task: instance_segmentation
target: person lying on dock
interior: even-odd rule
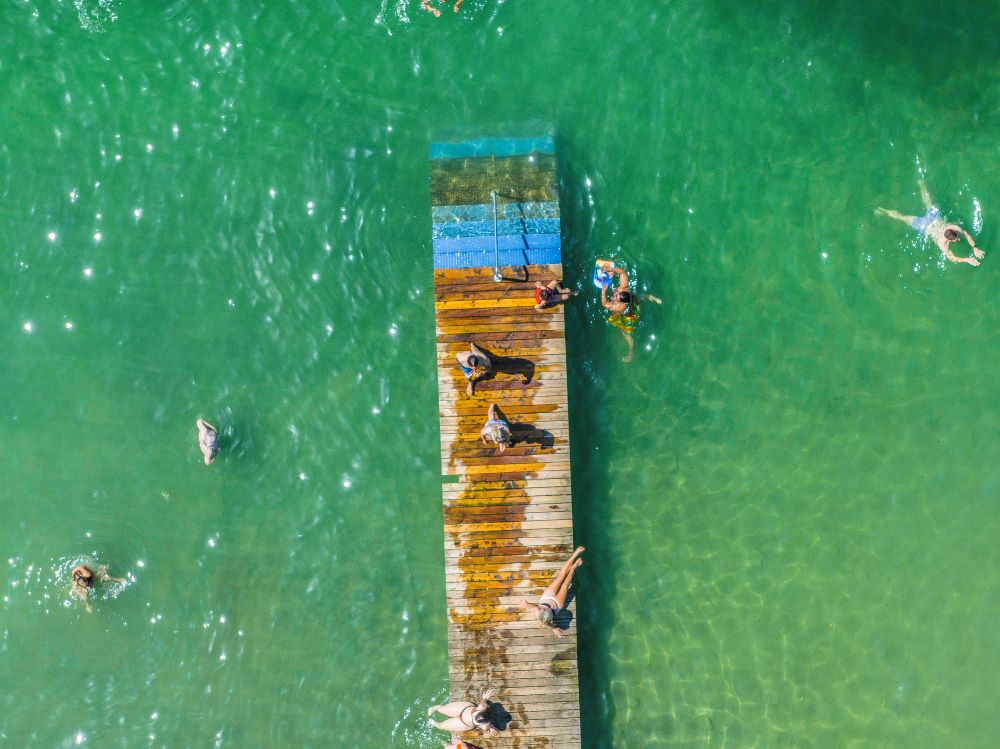
[[[526,600],[521,600],[521,608],[535,611],[540,626],[549,626],[556,637],[563,638],[563,630],[555,624],[554,618],[565,606],[568,593],[574,572],[583,563],[579,556],[586,550],[582,546],[577,548],[559,570],[548,587],[544,590],[537,603],[531,603]]]
[[[544,285],[539,281],[535,282],[536,289],[535,296],[536,305],[534,310],[541,310],[548,306],[553,306],[560,302],[564,302],[572,296],[577,296],[580,292],[567,288],[563,288],[560,284],[558,280],[553,280]]]
[[[925,215],[919,217],[902,214],[898,211],[878,207],[875,212],[906,223],[925,237],[933,240],[948,261],[958,263],[966,263],[972,266],[978,266],[985,253],[978,247],[970,234],[957,224],[949,223],[943,215],[938,207],[934,205],[924,180],[920,178],[919,182],[921,197],[926,209]],[[951,251],[950,244],[958,241],[964,237],[973,251],[973,257],[958,257]]]
[[[466,392],[470,396],[474,395],[476,382],[480,380],[490,372],[492,365],[489,357],[475,343],[470,343],[470,351],[457,354],[457,360],[463,373],[468,380]]]
[[[490,404],[488,412],[488,418],[480,433],[480,439],[487,445],[492,443],[498,446],[500,455],[513,444],[512,434],[509,422],[505,416],[496,404]]]
[[[195,421],[198,428],[198,437],[199,447],[203,455],[204,461],[206,465],[211,464],[219,452],[219,443],[218,430],[212,425],[200,418]]]
[[[498,691],[494,689],[488,688],[482,694],[479,704],[466,701],[457,701],[442,705],[435,705],[428,708],[429,724],[434,727],[454,734],[458,734],[473,730],[480,730],[485,735],[498,735],[498,730],[492,725],[491,708],[489,701]],[[441,721],[435,721],[430,717],[436,712],[440,713],[447,718]]]
[[[622,361],[629,363],[633,357],[634,342],[632,335],[638,321],[639,311],[638,300],[648,300],[661,305],[662,300],[651,294],[635,294],[629,290],[629,277],[623,269],[614,266],[613,262],[598,260],[597,266],[610,281],[601,284],[601,303],[611,314],[608,319],[609,324],[619,329],[626,341],[628,351]],[[614,285],[614,275],[618,276],[618,286],[609,292],[609,288]]]
[[[73,569],[71,575],[71,592],[83,600],[86,613],[93,613],[89,601],[89,594],[96,582],[106,582],[125,583],[125,578],[114,578],[109,576],[106,565],[99,566],[94,569],[85,564],[80,564]]]

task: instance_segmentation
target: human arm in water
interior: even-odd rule
[[[959,263],[965,263],[974,266],[980,266],[980,258],[985,256],[984,251],[977,247],[974,240],[968,232],[956,225],[952,224],[945,227],[937,233],[934,238],[940,250],[946,259],[952,262]],[[949,240],[946,233],[952,231],[958,234],[963,235],[973,251],[973,256],[969,257],[959,257],[952,252],[950,245],[954,240]]]

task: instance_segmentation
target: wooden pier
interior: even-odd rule
[[[561,640],[517,604],[522,598],[534,603],[574,547],[563,306],[535,311],[535,280],[562,279],[557,186],[551,138],[528,141],[493,141],[437,146],[432,151],[432,191],[435,235],[435,296],[450,690],[452,700],[477,700],[485,687],[499,689],[495,700],[510,716],[506,729],[496,738],[469,733],[462,737],[482,747],[579,749],[580,733],[575,602],[567,607],[573,619]],[[472,341],[490,355],[497,375],[478,384],[471,398],[455,355],[468,349]],[[478,438],[491,402],[497,404],[511,423],[515,444],[500,455],[496,447],[484,445]],[[492,191],[498,192],[498,243],[494,250]],[[493,282],[495,253],[499,254],[504,282]]]

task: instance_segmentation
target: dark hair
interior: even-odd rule
[[[476,368],[480,363],[479,357],[474,354],[469,354],[471,355],[467,358],[467,362],[470,368]]]
[[[953,241],[958,240],[961,236],[958,231],[949,228],[945,230],[944,235],[948,240]]]
[[[617,297],[618,301],[629,306],[632,302],[632,296],[629,291],[623,290],[618,293]]]
[[[552,289],[545,287],[541,287],[539,291],[539,296],[544,302],[552,298]]]

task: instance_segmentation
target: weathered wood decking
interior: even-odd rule
[[[496,699],[512,716],[507,730],[494,739],[467,734],[464,738],[484,747],[579,749],[580,739],[575,605],[570,605],[573,621],[561,640],[516,604],[524,598],[534,602],[574,547],[572,512],[564,318],[563,306],[534,311],[534,280],[562,279],[562,265],[528,265],[529,281],[493,283],[491,267],[435,269],[435,299],[443,487],[449,662],[451,698],[477,701],[482,690],[490,685],[500,690]],[[466,395],[466,381],[454,357],[474,342],[492,356],[497,376],[478,384],[474,397]],[[516,443],[502,455],[478,440],[490,403],[496,403],[511,422]],[[506,277],[519,276],[520,268],[503,268]]]

